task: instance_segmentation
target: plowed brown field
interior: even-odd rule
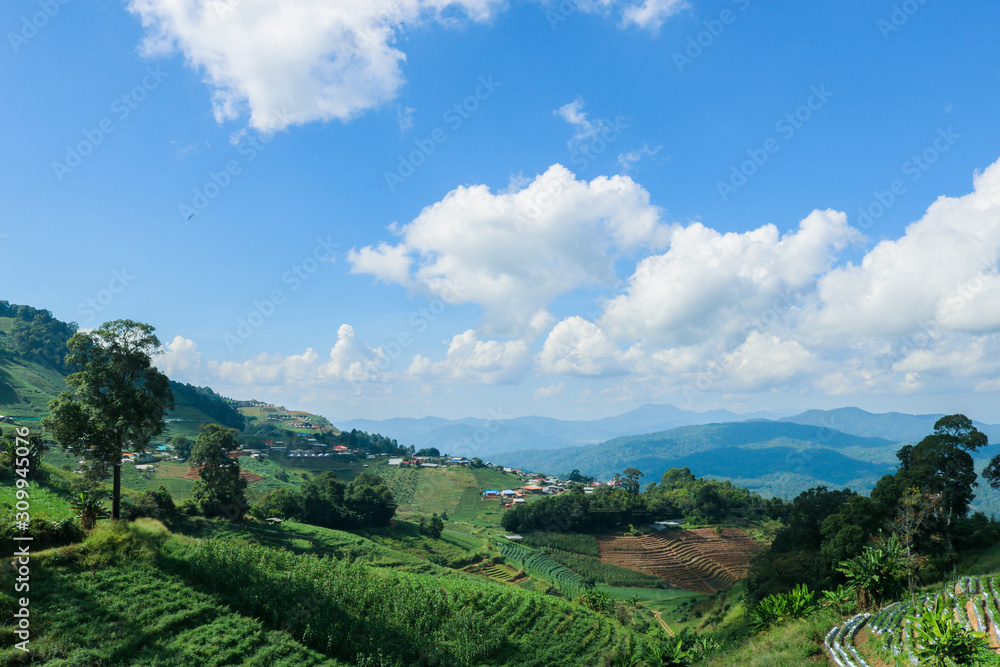
[[[763,547],[740,529],[726,527],[721,534],[710,528],[637,536],[619,536],[598,538],[599,557],[601,561],[643,572],[659,577],[676,588],[710,594],[729,588],[747,572],[750,558]]]

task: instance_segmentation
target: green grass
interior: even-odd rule
[[[52,519],[60,519],[65,517],[74,516],[71,508],[72,500],[71,496],[68,492],[45,481],[35,480],[29,480],[29,491],[30,515],[44,515]],[[7,508],[12,508],[17,500],[15,496],[16,489],[11,479],[0,480],[0,507]]]
[[[698,663],[698,667],[800,667],[811,664],[824,665],[829,664],[823,654],[822,643],[824,635],[842,619],[831,611],[824,610],[808,618],[781,625],[753,637],[747,642],[733,649],[712,657],[705,661]]]
[[[15,417],[39,418],[48,415],[48,402],[66,389],[64,378],[59,372],[26,360],[12,358],[0,355],[0,414]]]
[[[31,653],[25,654],[9,646],[12,639],[9,614],[0,623],[0,635],[4,648],[0,649],[0,664],[46,664],[55,667],[82,665],[169,667],[175,665],[200,665],[219,667],[232,665],[293,667],[306,666],[336,667],[344,664],[307,648],[286,632],[267,627],[263,622],[232,611],[229,607],[170,572],[162,570],[149,561],[120,559],[103,567],[87,568],[68,558],[51,556],[32,559],[30,607],[34,634],[30,640]],[[13,574],[6,566],[0,574],[0,603],[4,609],[12,609]]]
[[[526,667],[598,665],[615,650],[644,642],[614,619],[574,603],[455,572],[445,576],[430,576],[365,565],[345,558],[324,558],[250,544],[238,539],[192,539],[167,533],[157,521],[142,520],[126,526],[101,525],[84,544],[33,556],[32,566],[33,664],[167,667],[175,665],[276,665],[280,667],[353,664],[398,667],[421,664],[455,667],[462,665],[516,665]],[[15,664],[9,615],[0,615],[0,664]],[[13,571],[5,567],[0,575],[0,605],[12,609]]]

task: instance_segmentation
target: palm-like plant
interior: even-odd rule
[[[859,556],[842,562],[837,570],[845,574],[856,594],[858,606],[861,610],[867,610],[880,605],[886,600],[894,597],[901,591],[906,575],[906,551],[894,533],[889,539],[876,546],[866,546]]]
[[[647,647],[645,661],[650,665],[658,667],[688,667],[694,658],[693,650],[684,648],[684,639],[677,639],[675,644],[672,639],[665,642],[652,644]]]
[[[107,518],[110,514],[100,498],[93,496],[86,492],[81,492],[71,507],[76,513],[77,518],[81,520],[81,527],[85,530],[91,530],[99,519]]]
[[[985,643],[985,633],[969,631],[956,620],[954,606],[945,602],[944,596],[938,596],[932,604],[922,609],[922,613],[907,616],[908,628],[912,628],[916,638],[914,653],[919,660],[919,664],[931,667],[954,667],[961,665],[972,664],[973,657]]]

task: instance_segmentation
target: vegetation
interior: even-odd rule
[[[240,468],[238,460],[230,457],[229,453],[239,449],[235,429],[228,429],[217,424],[208,424],[203,427],[192,449],[189,464],[199,467],[199,481],[194,485],[193,498],[201,513],[207,516],[218,516],[223,515],[232,520],[239,520],[248,508],[245,496],[246,481],[240,478]]]
[[[112,517],[120,518],[121,478],[121,458],[126,445],[137,451],[144,451],[151,438],[162,432],[164,412],[174,406],[168,378],[153,366],[151,358],[160,345],[150,325],[127,320],[115,320],[87,333],[75,333],[68,343],[67,365],[76,371],[65,379],[74,392],[64,392],[50,404],[51,414],[43,423],[61,447],[88,460],[90,472],[95,479],[104,479],[110,466],[113,470]]]
[[[688,468],[667,470],[663,475],[660,484],[652,483],[641,494],[638,490],[638,477],[643,473],[631,467],[627,472],[622,487],[602,486],[588,496],[577,486],[570,492],[516,507],[504,515],[501,523],[505,529],[515,532],[543,531],[576,532],[606,532],[617,527],[644,522],[682,517],[690,523],[719,523],[726,522],[747,524],[751,518],[759,520],[778,518],[788,512],[781,499],[766,499],[730,483],[696,478]]]

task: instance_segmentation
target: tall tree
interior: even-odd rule
[[[639,478],[644,476],[642,472],[636,468],[630,467],[624,470],[622,474],[624,477],[622,488],[633,494],[638,495],[640,491],[640,485]]]
[[[238,460],[230,456],[229,452],[236,450],[239,444],[236,438],[237,431],[215,424],[207,424],[202,427],[188,460],[189,464],[201,466],[199,471],[200,479],[196,483],[192,492],[192,496],[206,516],[215,516],[224,515],[234,520],[242,517],[248,506],[245,496],[246,481],[240,478],[240,468]]]
[[[152,357],[161,346],[152,326],[130,320],[115,320],[89,332],[76,332],[68,342],[67,366],[76,371],[65,378],[72,390],[64,392],[50,403],[50,414],[42,423],[61,447],[88,460],[91,468],[101,478],[106,477],[108,466],[113,469],[112,518],[120,519],[121,467],[123,449],[127,446],[138,452],[144,451],[151,439],[163,431],[165,411],[174,407],[168,378],[152,365]]]

